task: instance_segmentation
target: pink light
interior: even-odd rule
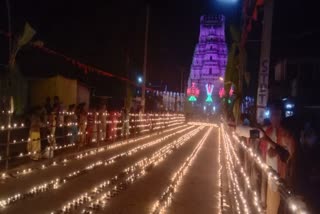
[[[216,86],[222,86],[221,79],[225,73],[227,61],[227,46],[225,40],[225,17],[222,15],[205,15],[201,16],[200,23],[200,29],[199,40],[195,48],[189,78],[189,83],[187,93],[189,96],[193,93],[191,91],[194,86],[195,81],[200,89],[201,90],[206,90],[205,86],[209,82]],[[212,96],[218,95],[217,87],[211,93]]]
[[[192,82],[192,86],[187,89],[187,95],[189,96],[193,96],[198,97],[200,93],[200,91],[196,86],[194,82]]]
[[[221,98],[225,96],[225,89],[224,88],[220,88],[219,93],[219,97]]]
[[[231,86],[229,93],[230,98],[233,94],[234,92],[234,90]]]

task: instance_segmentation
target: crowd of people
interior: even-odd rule
[[[118,134],[121,136],[127,136],[130,134],[129,129],[130,125],[132,125],[129,119],[129,112],[122,108],[121,112],[111,112],[107,113],[106,105],[102,104],[88,107],[86,103],[72,104],[67,107],[69,108],[64,108],[58,97],[55,96],[52,103],[50,97],[47,98],[44,105],[40,107],[36,107],[32,112],[29,120],[30,122],[29,140],[27,146],[27,150],[30,154],[30,158],[33,160],[38,160],[42,157],[52,157],[55,146],[56,148],[57,128],[61,127],[62,131],[63,140],[70,144],[76,144],[80,148],[93,143],[97,143],[110,139],[114,139]],[[43,153],[40,149],[45,147],[41,145],[44,141],[46,145]],[[121,127],[117,128],[118,121],[123,121]],[[121,133],[117,133],[118,128]],[[43,140],[44,136],[48,139]]]

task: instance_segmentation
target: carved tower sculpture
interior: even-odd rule
[[[198,97],[195,100],[195,94],[188,94],[188,97],[193,97],[188,101],[195,102],[200,105],[215,105],[219,92],[223,86],[223,82],[218,78],[223,77],[226,69],[227,59],[227,46],[225,40],[225,31],[224,27],[225,23],[225,17],[221,15],[210,16],[201,16],[200,23],[200,28],[199,41],[195,48],[188,83],[188,88],[194,88],[196,87],[199,91]]]

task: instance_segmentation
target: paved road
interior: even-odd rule
[[[157,213],[164,211],[177,214],[206,213],[218,213],[218,205],[219,201],[218,194],[218,131],[215,127],[182,125],[161,133],[138,140],[120,144],[114,148],[109,148],[82,158],[71,158],[65,163],[57,162],[57,166],[50,166],[43,169],[39,168],[33,172],[16,178],[10,178],[0,183],[0,205],[4,205],[0,209],[0,213],[23,213],[27,214],[64,213],[112,213],[116,214],[143,213]],[[7,203],[9,196],[11,202]]]

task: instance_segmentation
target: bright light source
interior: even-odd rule
[[[294,108],[294,104],[290,103],[287,103],[285,107],[287,108],[285,109],[290,109]]]
[[[138,78],[138,83],[142,83],[143,81],[143,79],[140,75]]]
[[[223,77],[219,77],[220,82],[221,81],[224,81],[224,78]]]
[[[206,111],[206,106],[205,107],[204,105],[203,110]]]
[[[288,117],[293,116],[294,112],[293,114],[293,111],[285,111],[285,117]]]
[[[295,212],[297,209],[297,205],[293,203],[290,205],[291,210]]]
[[[207,96],[206,102],[213,102],[212,98],[212,94],[214,86],[215,85],[210,84],[206,84],[206,88]]]
[[[216,109],[216,106],[213,106],[213,110],[215,113]]]
[[[197,100],[198,99],[194,96],[190,96],[188,100],[191,102],[196,102]]]
[[[218,2],[225,3],[235,3],[239,1],[237,0],[218,0]]]
[[[265,118],[269,118],[270,116],[270,110],[266,110],[264,114],[265,116]]]

